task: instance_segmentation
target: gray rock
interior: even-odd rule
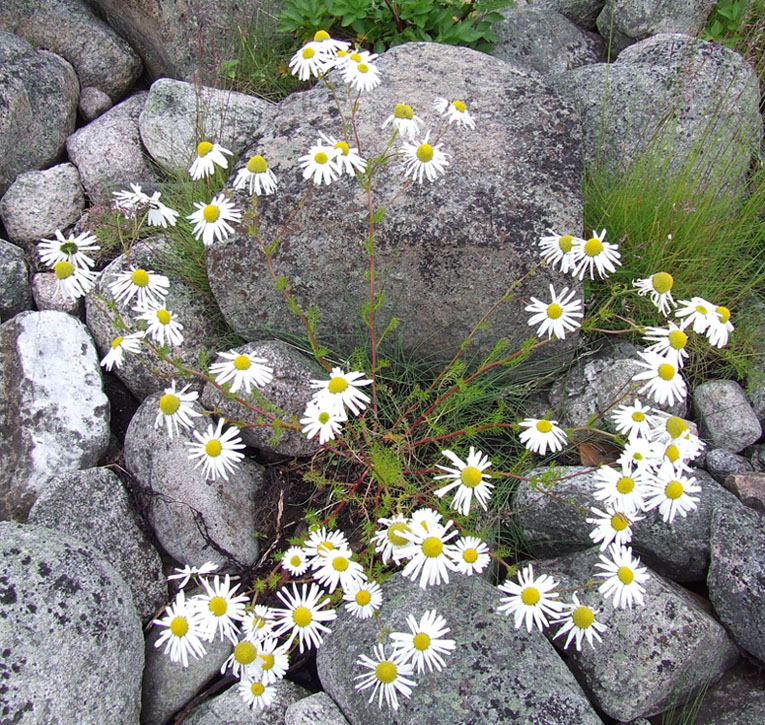
[[[0,31],[0,144],[3,150],[0,160],[0,195],[4,194],[17,175],[30,169],[42,168],[56,161],[64,148],[67,136],[74,130],[79,89],[78,79],[71,65],[54,53],[35,50],[30,44],[14,35]]]
[[[751,345],[754,350],[765,351],[765,301],[757,297],[751,297],[742,302],[737,313],[738,324],[744,327],[751,336]],[[760,355],[751,360],[746,380],[746,395],[765,431],[765,359]]]
[[[286,343],[278,341],[268,341],[261,343],[250,343],[236,348],[237,352],[251,354],[264,358],[274,372],[274,378],[268,385],[259,390],[252,403],[261,409],[278,415],[278,411],[285,411],[280,420],[299,425],[299,420],[315,391],[310,385],[310,379],[326,379],[326,373],[323,368]],[[319,449],[318,438],[308,439],[300,432],[290,430],[282,431],[275,440],[272,426],[263,427],[256,424],[261,415],[225,397],[216,386],[208,383],[203,390],[201,400],[206,409],[216,408],[226,417],[251,423],[255,426],[241,428],[242,441],[248,445],[281,455],[294,456],[310,456]],[[270,411],[268,404],[275,406],[276,410]],[[268,402],[259,401],[260,395]]]
[[[332,699],[324,692],[319,692],[308,697],[302,698],[288,707],[284,715],[285,725],[349,725],[347,720]]]
[[[505,19],[492,27],[498,38],[491,55],[521,67],[528,67],[542,74],[557,73],[586,64],[597,63],[602,57],[604,49],[602,40],[596,36],[587,34],[562,15],[548,8],[527,7],[511,7],[500,11]]]
[[[445,724],[543,722],[549,725],[592,724],[600,722],[574,678],[552,648],[539,633],[514,629],[512,618],[497,612],[502,592],[480,578],[454,575],[449,583],[423,589],[397,573],[382,586],[384,601],[381,612],[383,626],[394,631],[407,631],[406,616],[412,614],[419,618],[426,610],[435,608],[446,620],[451,630],[447,637],[456,640],[456,649],[447,657],[447,667],[442,671],[418,675],[410,699],[400,697],[397,712],[368,702],[371,692],[354,690],[354,678],[362,671],[355,663],[360,654],[371,656],[381,634],[376,620],[357,620],[341,610],[317,653],[317,668],[323,687],[353,725],[441,725]]]
[[[737,662],[739,656],[737,648],[724,629],[708,612],[701,599],[648,569],[649,578],[645,583],[645,606],[628,609],[613,609],[611,598],[605,601],[595,588],[578,590],[581,604],[600,610],[597,619],[608,628],[601,635],[603,641],[592,648],[585,641],[579,653],[572,644],[567,651],[568,664],[590,694],[592,701],[606,714],[622,722],[654,715],[677,703],[686,701]],[[553,576],[562,590],[580,587],[598,570],[594,567],[600,560],[597,548],[538,563],[538,571]],[[551,628],[545,633],[552,638],[558,630]],[[552,640],[561,648],[565,638]]]
[[[130,264],[126,255],[120,255],[104,269],[95,287],[95,294],[88,296],[85,303],[87,324],[102,356],[107,353],[116,337],[125,333],[124,329],[117,326],[117,314],[131,330],[136,329],[136,323],[130,320],[136,316],[131,307],[115,300],[109,288],[118,273],[134,268],[157,272],[166,269],[172,253],[168,244],[162,237],[151,237],[135,244],[130,251]],[[171,357],[192,368],[197,369],[199,352],[215,343],[218,332],[211,320],[208,300],[177,276],[169,276],[170,284],[165,306],[183,326],[184,342],[179,346],[170,346]],[[171,362],[161,360],[147,348],[141,355],[126,354],[120,367],[112,370],[139,400],[168,386],[170,377],[177,376],[177,370]],[[110,309],[110,305],[115,305],[116,314]],[[195,388],[202,385],[194,381]],[[135,297],[130,304],[135,306]]]
[[[145,657],[146,663],[143,676],[141,719],[142,725],[165,725],[171,721],[172,715],[180,710],[211,681],[220,676],[219,670],[234,649],[228,640],[217,637],[212,641],[203,643],[206,653],[202,658],[189,657],[189,667],[184,669],[181,662],[172,662],[169,655],[164,653],[164,645],[157,649],[156,643],[164,628],[154,625],[146,635]],[[198,589],[186,593],[187,599],[203,591]]]
[[[0,7],[0,28],[20,36],[36,47],[43,47],[65,58],[75,69],[81,86],[95,86],[116,100],[126,93],[141,74],[142,66],[140,59],[124,39],[91,12],[84,2],[77,0],[5,0]]]
[[[733,493],[745,505],[761,512],[765,512],[765,473],[758,471],[759,472],[739,473],[735,473],[728,475],[724,481],[724,486]]]
[[[107,111],[111,108],[113,104],[111,98],[105,93],[97,88],[91,86],[87,86],[81,89],[80,97],[78,107],[79,112],[83,119],[88,122],[93,120]]]
[[[765,444],[756,444],[748,447],[744,452],[749,459],[755,471],[765,472]]]
[[[700,703],[687,709],[692,710],[689,714],[693,719],[694,725],[760,725],[765,719],[765,687],[751,664],[741,663],[724,674],[720,681],[708,689]]]
[[[605,0],[531,0],[532,7],[552,10],[557,12],[566,17],[578,26],[588,30],[593,30],[596,26],[596,20],[603,7]]]
[[[52,238],[56,230],[63,230],[75,223],[79,218],[85,207],[85,200],[77,168],[69,163],[57,165],[42,171],[29,171],[19,175],[0,201],[0,216],[11,241],[22,244],[31,252],[35,252],[35,246],[41,238]]]
[[[77,319],[61,311],[21,312],[0,327],[0,456],[3,462],[0,472],[0,520],[11,519],[25,521],[29,510],[48,478],[52,475],[95,466],[106,449],[109,441],[109,402],[103,391],[101,374],[94,345],[86,327]]]
[[[205,481],[201,467],[195,469],[189,457],[186,442],[195,440],[191,431],[180,431],[180,435],[169,438],[165,427],[154,428],[161,393],[156,393],[145,399],[131,420],[125,438],[124,451],[126,466],[142,486],[152,491],[147,516],[162,547],[180,563],[197,566],[209,560],[220,565],[230,561],[242,566],[249,566],[257,561],[259,549],[257,541],[252,532],[257,530],[255,514],[259,489],[264,485],[264,468],[247,457],[239,465],[235,475],[230,475],[228,480]],[[195,429],[201,433],[206,430],[207,418],[194,418]]]
[[[736,382],[728,380],[712,380],[696,386],[693,396],[693,405],[695,416],[698,421],[701,437],[715,447],[722,448],[737,453],[758,440],[762,434],[762,428],[742,389]]]
[[[762,514],[744,506],[721,508],[713,514],[711,533],[711,562],[707,581],[709,596],[718,617],[728,630],[738,645],[762,661],[765,660],[765,610],[761,604],[765,599],[765,573],[762,566],[765,561],[765,522]]]
[[[0,599],[3,603],[0,631],[0,677],[3,682],[0,716],[6,723],[115,723],[137,725],[139,718],[141,673],[143,668],[143,640],[140,624],[128,586],[117,572],[100,558],[100,552],[67,535],[41,526],[2,522],[0,526],[0,559],[3,573],[0,577]]]
[[[538,264],[537,242],[547,228],[578,229],[581,225],[579,138],[572,107],[545,87],[538,76],[471,49],[415,42],[390,49],[376,61],[386,81],[372,94],[363,96],[356,118],[366,156],[382,152],[386,141],[379,124],[403,98],[431,124],[435,96],[463,99],[477,120],[477,132],[454,127],[443,143],[451,158],[446,174],[433,183],[413,184],[403,194],[390,198],[401,186],[403,163],[397,158],[375,170],[375,188],[389,190],[379,202],[386,205],[386,218],[375,226],[377,279],[384,284],[385,302],[374,317],[380,332],[394,315],[402,322],[394,336],[404,351],[427,356],[432,363],[451,358],[487,308],[504,295],[510,283]],[[369,297],[365,256],[359,246],[367,233],[367,195],[347,176],[329,186],[316,187],[275,256],[278,273],[286,275],[303,310],[315,303],[319,309],[318,335],[322,341],[348,353],[358,344],[358,320],[355,313]],[[273,337],[273,330],[303,336],[306,331],[276,289],[259,248],[241,227],[234,236],[208,249],[208,276],[223,316],[235,331],[249,341]],[[331,122],[332,95],[324,86],[282,100],[277,118],[265,121],[244,156],[267,149],[268,162],[279,180],[279,194],[258,201],[259,233],[269,242],[288,219],[307,188],[295,160],[317,140],[319,130],[340,134],[339,118]],[[542,268],[515,288],[513,300],[500,305],[490,320],[490,328],[479,331],[467,352],[468,359],[491,347],[499,336],[507,336],[511,352],[532,334],[522,299],[549,295],[549,283],[572,285],[554,270]],[[539,360],[565,357],[575,343],[575,335],[537,350]],[[244,193],[233,197],[244,206]],[[482,78],[480,91],[471,79]]]
[[[100,556],[117,570],[130,587],[138,614],[144,620],[150,618],[167,601],[167,588],[160,557],[137,522],[136,516],[121,481],[110,469],[95,468],[54,477],[50,480],[30,510],[28,521],[62,531],[92,546],[101,552]]]
[[[662,0],[606,0],[604,8],[597,18],[596,23],[598,30],[610,45],[612,54],[615,56],[635,42],[664,33],[680,33],[692,36],[700,35],[712,6],[705,0],[673,0],[669,2]]]
[[[39,311],[50,310],[64,312],[80,319],[84,319],[84,298],[73,299],[62,295],[57,292],[56,275],[52,272],[40,272],[32,275],[31,284],[31,290],[35,305]]]
[[[260,130],[262,124],[276,113],[276,106],[261,99],[235,92],[202,87],[164,77],[152,84],[146,104],[139,120],[141,138],[152,159],[165,168],[177,171],[186,171],[196,156],[198,143],[205,140],[218,143],[234,153],[229,159],[229,169],[233,169],[234,162],[243,149]]]
[[[589,468],[569,466],[554,469],[546,474],[544,469],[537,469],[529,474],[542,477],[535,490],[529,482],[520,482],[513,499],[514,523],[521,528],[533,554],[539,557],[555,556],[592,547],[593,542],[588,535],[594,526],[585,522],[588,517],[594,517],[589,508],[596,507],[603,511],[603,505],[592,496],[598,486]],[[718,508],[725,505],[737,505],[735,498],[703,470],[694,469],[691,474],[701,488],[696,509],[688,513],[686,517],[676,516],[672,524],[665,523],[658,509],[642,514],[645,519],[634,524],[631,545],[654,570],[677,581],[686,582],[703,580],[706,575],[710,555],[709,536],[712,514]],[[549,477],[562,478],[549,489],[542,481]]]
[[[709,472],[719,483],[723,483],[728,475],[742,473],[751,472],[753,468],[752,464],[744,457],[733,453],[725,449],[716,448],[708,451],[705,459],[706,467]]]
[[[0,286],[0,318],[7,320],[16,314],[32,307],[32,292],[29,279],[29,274],[24,254],[20,248],[0,238],[0,275],[2,279]]]
[[[276,698],[269,708],[255,712],[248,707],[239,693],[236,684],[219,696],[207,700],[194,708],[184,722],[190,725],[282,725],[285,721],[285,711],[295,703],[299,702],[309,694],[307,690],[287,680],[280,680],[274,686],[276,690]]]
[[[155,182],[154,173],[143,152],[138,129],[138,118],[144,106],[148,93],[141,92],[118,104],[98,118],[69,136],[65,145],[70,158],[78,168],[83,186],[91,200],[104,196],[115,187],[132,183],[151,184]]]
[[[758,104],[758,84],[753,70],[740,55],[723,46],[677,34],[663,34],[638,43],[623,54],[616,63],[584,66],[548,79],[551,84],[575,99],[582,115],[585,164],[597,163],[615,171],[629,169],[649,148],[656,163],[668,173],[681,172],[698,178],[696,189],[720,189],[720,179],[733,179],[724,189],[729,192],[739,191],[748,171],[752,148],[758,145],[762,132]]]

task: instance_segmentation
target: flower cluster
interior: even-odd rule
[[[42,263],[52,268],[56,278],[56,293],[71,299],[76,299],[89,293],[95,283],[98,274],[92,271],[95,261],[86,253],[100,250],[100,246],[96,244],[96,237],[87,233],[83,233],[76,236],[72,234],[65,238],[60,230],[55,230],[55,240],[41,239],[37,246],[38,254]]]

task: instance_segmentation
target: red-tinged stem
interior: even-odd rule
[[[456,432],[421,439],[412,443],[412,447],[424,444],[436,442],[457,437],[467,433],[464,429]],[[487,424],[474,428],[473,432],[477,433],[485,430],[498,429],[510,429],[514,428],[516,424],[508,423],[496,423],[494,424]]]
[[[329,519],[333,518],[340,512],[347,502],[349,497],[354,493],[365,480],[369,473],[369,469],[365,469],[361,476],[359,478],[352,486],[350,490],[345,494],[345,498],[341,501],[324,521],[325,524]]]

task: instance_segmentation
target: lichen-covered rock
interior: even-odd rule
[[[39,51],[17,36],[0,30],[0,145],[4,151],[0,156],[0,195],[4,194],[19,173],[43,167],[57,160],[75,126],[79,84],[75,71],[70,64],[56,54],[46,51]]]
[[[38,723],[115,723],[139,725],[140,689],[144,646],[140,623],[128,586],[113,567],[101,559],[100,552],[72,537],[42,526],[2,522],[0,528],[0,597],[2,604],[0,634],[0,679],[1,683],[0,720],[23,725]]]
[[[539,8],[552,10],[566,17],[575,24],[587,30],[593,30],[596,26],[596,19],[602,10],[605,0],[533,0],[533,6]]]
[[[81,89],[80,97],[78,105],[78,110],[80,114],[86,122],[90,122],[110,109],[113,105],[111,98],[105,93],[92,86],[88,86]]]
[[[30,511],[27,521],[61,531],[90,545],[101,552],[101,557],[117,570],[130,587],[138,614],[144,620],[149,619],[167,600],[167,589],[160,556],[138,524],[135,512],[130,504],[127,493],[119,478],[110,470],[102,467],[55,476],[48,482]]]
[[[386,300],[374,315],[379,333],[394,315],[402,323],[394,334],[404,351],[427,356],[434,365],[451,358],[484,313],[539,261],[538,240],[550,226],[560,230],[581,228],[581,156],[574,107],[548,89],[536,74],[467,48],[413,42],[390,49],[376,61],[385,81],[374,93],[362,96],[355,118],[365,157],[382,153],[390,137],[379,125],[403,99],[431,126],[437,124],[431,104],[438,95],[464,100],[479,124],[476,131],[453,126],[443,141],[450,163],[444,176],[431,183],[411,184],[401,193],[404,164],[395,158],[375,170],[376,203],[385,209],[385,218],[375,226],[376,276]],[[259,234],[269,244],[289,218],[290,230],[275,253],[275,273],[286,277],[299,306],[318,305],[318,338],[342,352],[350,352],[358,342],[358,312],[370,296],[363,243],[368,233],[368,198],[356,181],[345,176],[328,186],[316,186],[298,215],[290,217],[307,189],[297,161],[317,139],[320,131],[340,136],[342,132],[330,90],[321,85],[283,100],[274,119],[266,119],[244,155],[263,152],[279,181],[279,193],[258,200]],[[208,276],[223,316],[236,332],[249,341],[273,337],[273,330],[305,336],[305,330],[276,288],[259,246],[240,224],[236,234],[207,250]],[[491,347],[498,338],[507,337],[512,352],[533,333],[523,307],[531,295],[549,297],[549,283],[572,285],[572,280],[544,266],[525,279],[490,317],[488,329],[480,329],[466,353],[468,359]],[[538,362],[555,356],[556,364],[574,347],[575,335],[537,350]],[[245,206],[247,193],[235,193],[236,202]],[[341,82],[335,70],[331,79]]]
[[[0,275],[2,279],[0,286],[0,319],[7,320],[20,312],[31,309],[33,301],[28,269],[24,254],[20,248],[0,238]]]
[[[308,697],[302,698],[288,707],[284,715],[284,725],[349,725],[347,720],[332,699],[324,692],[319,692]]]
[[[85,207],[85,200],[77,168],[68,162],[40,171],[31,171],[20,174],[0,200],[0,217],[12,242],[23,244],[32,254],[41,238],[54,238],[55,230],[64,230],[76,222]]]
[[[753,471],[753,466],[745,457],[735,454],[728,450],[720,448],[712,448],[706,452],[705,462],[706,468],[709,472],[719,483],[723,483],[729,475],[734,474],[747,473]]]
[[[68,314],[54,311],[20,313],[0,327],[0,460],[0,519],[26,520],[29,509],[48,479],[53,475],[95,466],[106,449],[109,441],[109,403],[103,391],[101,373],[93,342],[84,324]]]
[[[696,386],[693,395],[693,404],[694,412],[699,424],[700,436],[715,447],[724,449],[737,453],[758,440],[762,434],[762,429],[758,420],[742,389],[735,381],[725,380],[711,380]]]
[[[363,672],[355,662],[361,654],[371,656],[380,636],[379,624],[373,619],[359,620],[341,610],[317,653],[317,668],[324,689],[339,706],[352,725],[444,725],[468,725],[472,723],[544,723],[548,725],[595,724],[600,722],[573,676],[541,634],[514,629],[512,618],[497,612],[502,592],[481,578],[454,574],[449,583],[422,589],[399,573],[383,584],[382,624],[393,631],[408,631],[406,616],[412,613],[418,620],[428,609],[435,609],[445,618],[450,629],[448,637],[456,642],[456,649],[448,655],[445,670],[417,675],[410,699],[399,697],[399,709],[379,708],[376,700],[368,703],[371,691],[355,691],[355,677]]]
[[[61,294],[58,288],[56,276],[54,272],[39,272],[32,275],[31,282],[31,290],[36,308],[40,311],[49,310],[63,312],[83,320],[85,307],[83,297],[73,299]]]
[[[734,493],[739,500],[745,505],[761,512],[765,512],[765,473],[758,471],[757,472],[739,473],[733,473],[727,476],[723,482],[725,487]]]
[[[694,725],[761,725],[765,717],[765,686],[752,664],[742,662],[724,674],[720,681],[708,689],[700,702],[693,702],[685,708],[693,719]]]

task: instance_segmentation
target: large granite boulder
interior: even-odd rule
[[[46,51],[39,51],[17,36],[0,30],[0,144],[4,151],[0,156],[0,195],[4,194],[19,173],[47,166],[56,160],[64,148],[67,136],[74,130],[75,125],[79,87],[77,76],[71,65],[56,54]]]
[[[32,306],[32,292],[29,277],[29,272],[24,253],[19,247],[0,238],[0,275],[2,275],[2,284],[0,284],[0,319],[7,319],[22,311],[29,310]]]
[[[385,208],[385,218],[375,226],[377,292],[382,291],[386,300],[374,315],[379,333],[394,315],[402,324],[396,332],[404,350],[433,360],[449,360],[488,308],[507,293],[511,285],[539,263],[537,242],[549,227],[577,232],[582,224],[580,139],[573,106],[546,87],[538,75],[470,49],[415,42],[390,49],[377,60],[385,82],[372,93],[363,95],[355,117],[364,157],[382,153],[391,136],[379,126],[399,102],[407,102],[434,132],[440,126],[431,107],[438,96],[464,100],[477,121],[478,131],[453,126],[443,141],[450,160],[444,176],[431,183],[404,185],[403,161],[397,158],[375,169],[375,209]],[[276,194],[258,200],[259,233],[266,242],[282,234],[274,260],[275,274],[287,277],[298,304],[306,311],[314,303],[319,309],[318,337],[348,353],[358,343],[358,313],[371,294],[364,275],[367,264],[364,248],[369,212],[367,193],[346,175],[329,186],[316,186],[298,215],[292,216],[307,188],[297,161],[324,131],[340,138],[343,128],[330,91],[322,85],[281,101],[276,117],[265,121],[243,158],[262,152],[280,182]],[[212,290],[229,325],[247,340],[263,339],[269,330],[304,335],[305,330],[276,289],[260,247],[240,226],[235,235],[209,249],[207,260]],[[490,348],[498,338],[507,337],[511,351],[533,334],[524,306],[531,295],[549,296],[548,284],[578,288],[578,284],[545,267],[522,281],[492,315],[467,351],[468,358]],[[574,345],[575,335],[539,350],[545,356],[559,356]],[[241,206],[250,201],[240,192],[233,197]],[[279,232],[289,220],[289,234]],[[330,79],[341,82],[335,71]]]

